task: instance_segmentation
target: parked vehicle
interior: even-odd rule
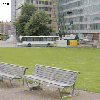
[[[59,40],[59,36],[20,36],[19,39],[19,43],[16,44],[19,46],[23,46],[27,47],[36,46],[54,46],[55,45],[55,41],[58,40]]]

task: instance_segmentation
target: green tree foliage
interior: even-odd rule
[[[36,6],[30,3],[24,3],[24,5],[22,5],[22,7],[21,7],[21,15],[26,14],[27,18],[29,18],[28,20],[31,19],[29,17],[32,16],[33,13],[35,13],[35,11],[37,11],[37,8],[35,7]],[[27,20],[27,19],[26,19]]]
[[[26,35],[38,35],[36,36],[41,35],[49,35],[49,31],[50,33],[52,31],[50,27],[47,26],[49,19],[49,17],[44,10],[39,10],[37,11],[33,14],[32,15],[30,18],[29,22],[25,25],[25,30],[24,31]]]
[[[33,12],[34,14],[36,10],[37,12],[37,8],[32,4],[26,3],[25,2],[23,6],[22,4],[21,11],[21,16],[18,17],[14,22],[14,27],[16,27],[16,32],[17,30],[16,35],[20,36],[18,35],[26,35],[24,32],[24,28],[25,24],[29,21],[31,16],[32,16]]]
[[[49,17],[44,10],[37,10],[37,8],[32,4],[26,3],[25,2],[23,6],[22,4],[21,11],[21,16],[18,17],[14,22],[14,27],[16,27],[17,33],[15,33],[19,36],[20,35],[26,35],[30,36],[35,35],[49,35],[49,32],[52,32],[52,29],[47,25],[49,20]]]

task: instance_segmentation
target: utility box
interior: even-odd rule
[[[78,41],[77,43],[77,40],[70,40],[70,45],[73,46],[77,45]]]
[[[56,40],[56,47],[67,47],[67,40]]]

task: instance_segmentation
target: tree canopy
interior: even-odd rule
[[[37,10],[37,8],[32,4],[26,3],[25,2],[23,6],[22,4],[21,10],[21,14],[14,22],[14,27],[16,27],[16,32],[17,30],[16,35],[20,36],[18,35],[26,35],[31,36],[36,35],[34,36],[39,35],[49,35],[50,32],[52,32],[52,30],[50,26],[48,26],[48,23],[50,19],[49,17],[44,10]]]

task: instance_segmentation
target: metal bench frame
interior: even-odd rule
[[[65,89],[63,88],[73,86],[72,95],[74,94],[75,81],[77,77],[77,74],[81,72],[79,72],[70,70],[58,68],[59,67],[53,67],[41,65],[36,64],[33,71],[32,75],[26,75],[22,76],[26,81],[28,87],[29,87],[28,84],[27,79],[34,81],[39,83],[39,85],[42,84],[46,83],[44,84],[49,84],[57,87],[59,91],[60,95],[61,99],[62,97],[60,90],[61,89]]]
[[[3,78],[9,79],[10,81],[11,86],[13,87],[12,82],[11,84],[11,80],[16,79],[21,79],[23,75],[25,75],[26,68],[27,69],[29,68],[25,67],[24,67],[12,64],[1,62],[0,65],[0,77],[2,78],[2,82],[3,82]],[[23,81],[23,86],[24,84],[24,79]],[[7,86],[8,88],[8,83]]]

